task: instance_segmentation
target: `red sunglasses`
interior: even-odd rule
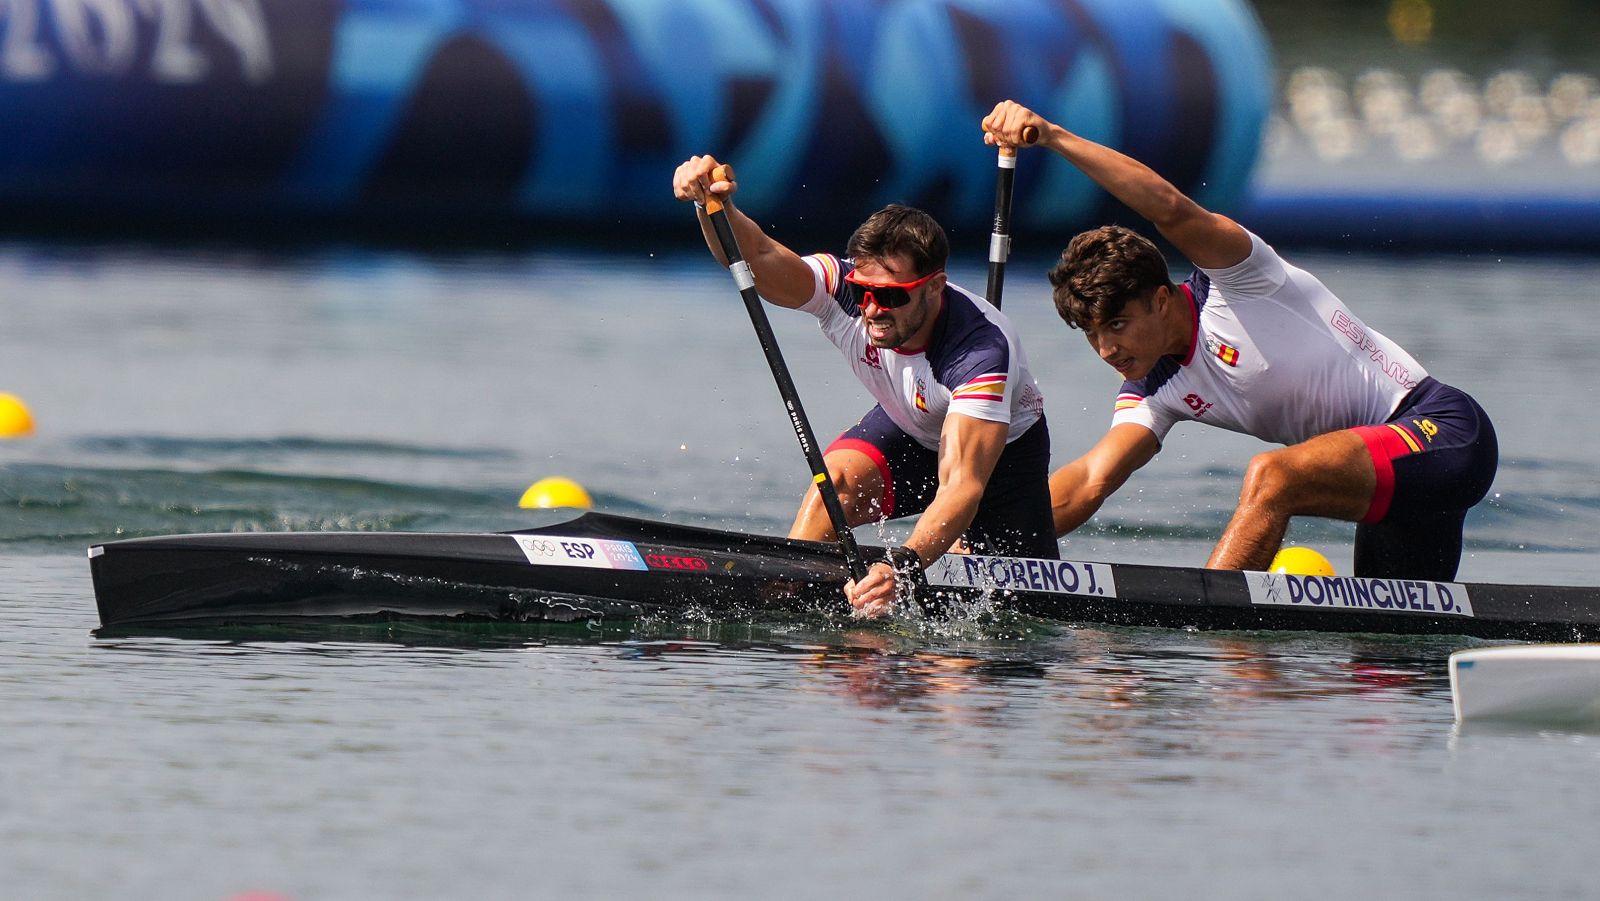
[[[863,308],[868,301],[883,309],[894,309],[905,305],[911,301],[911,292],[925,284],[945,270],[937,270],[913,281],[900,283],[875,284],[862,282],[858,277],[859,270],[853,269],[844,276],[848,295],[858,308]]]

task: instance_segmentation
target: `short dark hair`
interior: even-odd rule
[[[918,277],[944,269],[950,248],[944,230],[930,215],[918,209],[898,204],[890,204],[872,215],[855,230],[847,245],[847,255],[853,260],[872,259],[881,261],[896,255],[905,255],[911,262]]]
[[[1150,297],[1158,287],[1171,285],[1171,276],[1165,259],[1153,242],[1134,231],[1118,226],[1107,226],[1077,234],[1064,249],[1058,262],[1047,275],[1054,288],[1053,299],[1058,313],[1071,327],[1082,329],[1118,316],[1129,301]]]

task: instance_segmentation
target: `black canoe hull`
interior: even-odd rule
[[[437,618],[494,621],[563,621],[582,618],[619,618],[696,608],[715,613],[763,610],[840,609],[845,572],[834,548],[825,545],[591,514],[558,526],[512,533],[235,533],[162,537],[112,542],[91,550],[91,567],[102,626],[171,623],[242,624],[328,618]],[[549,536],[630,543],[655,564],[628,570],[533,564],[517,540]]]
[[[847,574],[834,546],[589,513],[567,523],[510,534],[358,533],[250,533],[178,536],[117,541],[91,549],[91,567],[102,626],[221,625],[397,619],[520,622],[695,614],[727,619],[768,612],[847,613],[841,594]],[[1594,589],[1562,586],[1456,585],[1368,580],[1307,580],[1190,568],[1111,564],[1033,564],[995,559],[948,557],[929,572],[936,584],[919,587],[923,605],[973,602],[997,583],[967,584],[947,576],[984,560],[999,575],[1003,605],[1027,614],[1064,621],[1181,628],[1439,634],[1545,641],[1600,641],[1600,596]],[[882,549],[867,547],[863,553],[881,559]]]

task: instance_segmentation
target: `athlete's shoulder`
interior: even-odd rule
[[[1008,322],[1000,312],[981,298],[956,284],[947,284],[944,291],[945,319],[948,324],[947,332],[951,340],[959,340],[976,335],[998,334],[1004,338],[1001,322]]]
[[[1163,356],[1145,377],[1135,380],[1125,380],[1119,390],[1119,406],[1123,398],[1147,398],[1155,395],[1183,370],[1178,361],[1169,356]]]
[[[828,294],[835,294],[842,285],[844,276],[849,270],[845,261],[830,253],[819,252],[808,255],[803,258],[821,280],[823,288]]]
[[[1009,324],[997,310],[962,288],[947,286],[944,297],[945,306],[927,352],[928,359],[940,381],[948,383],[947,376],[959,378],[971,373],[975,368],[1005,372],[1009,366],[1012,352],[1012,340],[1008,333]]]
[[[853,316],[858,313],[857,307],[850,299],[845,287],[845,278],[855,267],[849,259],[843,259],[832,254],[819,252],[801,258],[815,275],[819,290],[812,300],[811,305],[822,303],[821,298],[828,297],[841,310]],[[812,308],[815,315],[821,315],[826,306]]]
[[[1274,291],[1285,282],[1288,276],[1288,264],[1277,252],[1258,235],[1247,230],[1251,243],[1250,253],[1245,259],[1231,266],[1217,269],[1198,269],[1208,280],[1233,295],[1266,294]]]

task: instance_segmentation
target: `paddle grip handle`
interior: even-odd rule
[[[1040,135],[1039,130],[1034,126],[1030,125],[1024,127],[1021,135],[1022,141],[1021,146],[1030,146],[1034,144],[1038,141]],[[1007,157],[1014,157],[1016,154],[1016,147],[1008,145],[1001,145],[999,149],[999,155]]]
[[[711,182],[722,181],[732,181],[733,173],[731,166],[724,164],[720,164],[711,171]],[[704,204],[707,214],[714,214],[723,210],[725,205],[723,199],[718,195],[708,193],[707,198]]]

